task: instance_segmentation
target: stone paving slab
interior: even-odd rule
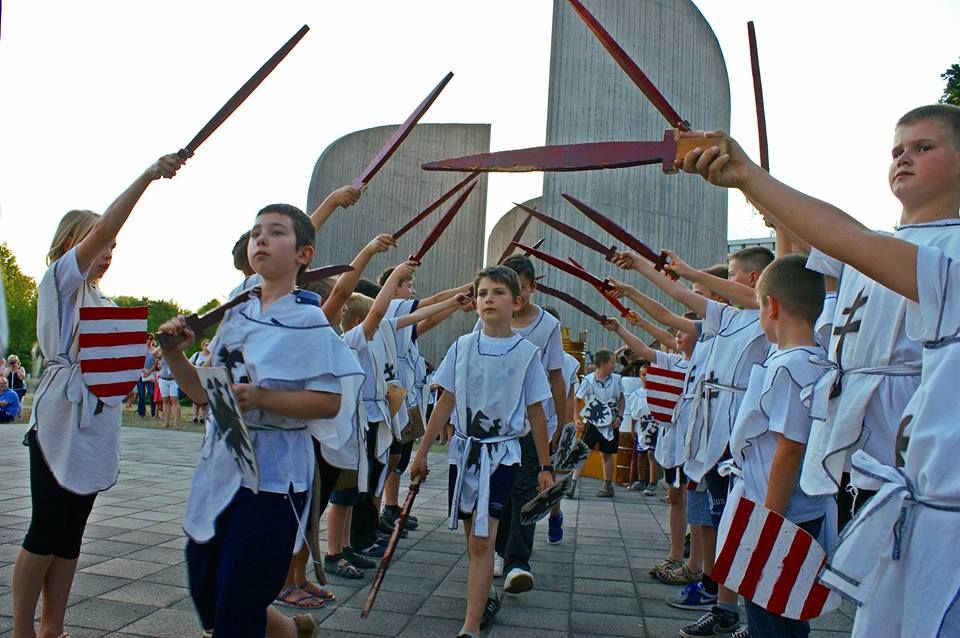
[[[188,638],[201,635],[186,582],[182,517],[200,442],[200,434],[125,427],[122,434],[121,478],[116,486],[98,497],[87,528],[67,614],[68,630],[73,638],[137,637]],[[695,620],[698,613],[672,609],[663,600],[676,589],[655,581],[646,573],[650,564],[664,556],[667,548],[667,506],[658,499],[618,488],[613,499],[595,498],[596,482],[585,479],[580,499],[564,501],[565,537],[558,546],[546,543],[546,525],[538,526],[532,565],[537,588],[523,595],[504,595],[503,608],[485,638],[595,638],[620,636],[674,638],[682,625]],[[446,454],[431,454],[432,477],[423,486],[415,507],[421,527],[402,540],[369,619],[359,619],[373,570],[360,582],[327,575],[337,600],[315,614],[321,628],[317,636],[395,636],[422,638],[455,636],[462,623],[467,565],[462,531],[447,531]],[[21,444],[24,425],[0,426],[0,637],[10,635],[12,624],[10,585],[12,565],[29,522],[30,510],[27,451]],[[813,622],[812,637],[829,638],[849,635],[854,611],[846,606]]]

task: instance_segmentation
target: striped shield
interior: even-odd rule
[[[672,422],[674,408],[682,392],[685,376],[684,372],[648,366],[645,384],[647,395],[647,401],[651,411],[651,415],[660,422],[667,423]]]
[[[85,307],[80,309],[79,336],[79,355],[80,369],[85,385],[100,401],[109,406],[118,406],[136,384],[144,367],[146,354],[145,344],[148,307]]]
[[[817,576],[826,560],[826,553],[810,534],[784,518],[743,496],[741,483],[734,490],[728,500],[718,534],[718,552],[712,575],[715,581],[737,592],[772,613],[795,620],[807,620],[836,609],[842,603],[839,596],[818,582]]]

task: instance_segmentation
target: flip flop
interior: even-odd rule
[[[323,607],[327,603],[324,599],[309,593],[301,589],[294,584],[282,590],[273,603],[283,606],[303,610],[317,610]],[[296,600],[291,600],[291,596],[295,594],[301,594]]]
[[[318,597],[326,601],[332,601],[336,599],[334,593],[320,586],[309,581],[304,581],[304,582],[296,585],[297,588],[310,595]],[[315,593],[309,589],[310,585],[316,588],[320,591]]]

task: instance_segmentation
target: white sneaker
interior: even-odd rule
[[[518,568],[512,568],[505,578],[503,591],[513,594],[523,593],[534,588],[534,579],[532,574],[528,571]]]
[[[494,558],[493,577],[498,578],[503,577],[504,560],[502,556],[495,553]]]

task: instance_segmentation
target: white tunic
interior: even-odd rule
[[[236,382],[279,390],[313,390],[341,394],[344,378],[362,375],[361,368],[344,343],[333,330],[319,306],[319,298],[312,293],[296,291],[275,301],[263,313],[257,296],[227,311],[211,344],[212,366],[227,368]],[[192,482],[184,524],[185,531],[195,542],[206,542],[214,537],[216,517],[227,507],[240,487],[281,494],[309,491],[312,482],[314,461],[311,433],[327,445],[341,446],[349,440],[352,432],[350,426],[333,419],[297,419],[259,410],[244,412],[244,419],[250,428],[260,471],[259,486],[246,485],[237,465],[220,435],[214,417],[209,418],[199,460]],[[341,407],[357,404],[355,394],[345,402],[341,399]]]
[[[840,279],[832,339],[828,350],[831,360],[837,362],[842,370],[839,396],[830,399],[837,376],[837,372],[826,373],[816,387],[813,402],[815,421],[801,480],[805,490],[812,494],[832,494],[838,490],[842,473],[848,469],[850,455],[860,448],[882,463],[893,466],[897,432],[903,410],[918,386],[920,377],[921,346],[907,337],[904,329],[907,301],[848,266],[815,250],[808,261],[808,267]],[[914,244],[936,246],[952,257],[960,257],[960,219],[941,222],[901,226],[894,235]]]
[[[921,383],[905,410],[909,443],[902,468],[887,467],[861,450],[852,456],[852,479],[859,488],[879,490],[849,524],[823,578],[832,587],[862,604],[855,621],[853,636],[960,636],[960,554],[955,550],[960,544],[960,467],[957,463],[960,436],[956,415],[957,381],[960,365],[960,264],[935,248],[921,247],[918,254],[917,274],[920,303],[908,306],[906,333],[923,343]]]
[[[472,332],[461,337],[451,346],[437,370],[434,381],[446,390],[454,393],[456,408],[450,419],[456,432],[449,449],[450,464],[457,466],[457,478],[451,501],[449,527],[456,530],[458,510],[474,513],[473,535],[485,538],[488,533],[489,487],[490,477],[499,465],[518,465],[521,459],[519,438],[527,432],[526,408],[549,397],[550,392],[536,346],[519,336],[502,339],[491,338],[479,332]]]
[[[425,369],[415,336],[415,323],[401,330],[394,330],[395,345],[394,346],[399,384],[406,392],[403,404],[397,414],[395,427],[399,428],[396,439],[399,440],[399,432],[403,430],[409,422],[409,409],[415,407],[420,408],[421,414],[425,414],[425,406],[421,405],[422,401],[422,395],[420,391],[425,380]],[[409,314],[416,310],[420,301],[416,300],[393,299],[390,303],[385,318],[395,320],[404,315]],[[420,376],[422,370],[424,377]]]
[[[82,380],[79,363],[79,311],[81,307],[113,306],[113,302],[100,294],[98,287],[85,281],[86,273],[79,272],[75,247],[47,268],[38,288],[37,334],[39,346],[48,363],[38,387],[29,426],[37,431],[37,443],[59,486],[75,494],[89,494],[105,490],[115,485],[119,471],[119,439],[121,424],[121,405],[104,405],[97,414],[98,398],[91,393]]]
[[[770,345],[760,326],[758,309],[743,310],[707,299],[707,313],[702,325],[705,335],[715,335],[704,369],[700,400],[695,403],[686,439],[686,454],[685,472],[692,480],[700,482],[705,474],[718,464],[727,449],[730,434],[753,366],[766,358]]]
[[[581,383],[576,396],[584,401],[584,406],[581,410],[580,414],[586,422],[593,425],[605,439],[609,441],[613,440],[614,434],[613,421],[620,415],[619,402],[623,394],[621,375],[613,373],[603,380],[598,379],[595,372],[585,376]]]

